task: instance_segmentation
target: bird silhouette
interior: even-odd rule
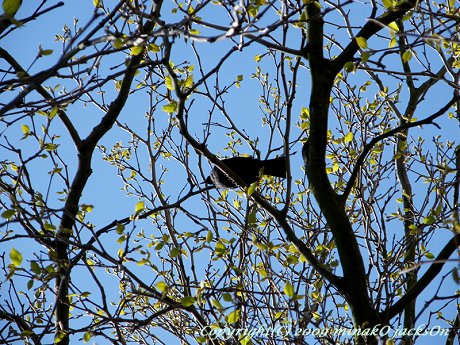
[[[272,159],[262,160],[250,157],[234,157],[220,160],[244,181],[248,185],[256,182],[261,171],[263,168],[263,174],[277,177],[286,178],[287,174],[286,165],[286,156],[276,158]],[[216,166],[214,166],[209,176],[206,178],[205,183],[214,185],[219,188],[236,188],[237,186],[229,176]]]

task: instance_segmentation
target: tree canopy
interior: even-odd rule
[[[456,1],[327,1],[305,0],[184,1],[101,0],[72,2],[3,0],[3,14],[0,18],[0,262],[3,274],[0,283],[0,340],[5,343],[66,344],[85,342],[121,344],[321,344],[434,343],[452,344],[459,339],[458,278],[460,159],[459,132],[460,110],[460,3]],[[286,156],[287,179],[260,174],[256,182],[249,185],[221,159],[245,155],[262,160]],[[239,187],[227,189],[204,183],[214,165],[221,170]]]

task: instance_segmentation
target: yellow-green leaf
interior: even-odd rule
[[[4,12],[7,16],[14,16],[19,9],[21,5],[22,1],[20,0],[3,0],[3,4],[2,5]]]
[[[255,191],[257,186],[257,181],[253,183],[248,187],[247,193],[248,195],[252,195]]]
[[[294,288],[290,282],[286,282],[286,283],[283,289],[283,292],[290,298],[294,297],[295,294],[294,289]]]
[[[14,266],[20,266],[22,263],[23,257],[22,259],[22,254],[14,248],[12,248],[9,255],[10,257],[10,259]]]
[[[344,137],[344,143],[348,143],[352,141],[353,139],[353,134],[354,133],[350,132]]]
[[[184,86],[187,88],[191,88],[193,85],[194,84],[193,79],[193,74],[192,74],[190,75],[186,78],[186,79],[184,83]]]
[[[240,314],[240,310],[235,310],[228,315],[227,320],[229,324],[233,324],[237,322],[239,320]]]
[[[435,256],[430,252],[426,252],[425,255],[426,258],[430,260],[436,259],[435,258]]]
[[[15,214],[17,212],[13,209],[9,209],[5,211],[1,214],[1,217],[5,219],[8,219],[12,218]]]
[[[140,201],[136,203],[135,208],[135,213],[138,214],[144,210],[145,206],[145,205],[144,201]]]
[[[394,22],[392,22],[388,24],[388,27],[392,30],[396,32],[400,31],[399,30],[399,29],[396,23]]]
[[[123,42],[120,38],[116,38],[112,43],[113,47],[116,47],[114,48],[119,49],[123,47]]]
[[[183,297],[180,302],[184,307],[188,307],[194,304],[195,302],[195,298],[193,297],[187,296],[189,297]]]
[[[388,9],[393,8],[395,4],[394,0],[382,0],[384,7]]]
[[[407,63],[412,57],[412,52],[409,50],[405,51],[402,55],[402,58],[403,62]]]
[[[88,331],[84,334],[83,339],[85,343],[88,342],[91,338],[91,333],[92,332]],[[98,7],[97,5],[96,7]]]
[[[154,53],[156,53],[160,52],[160,47],[157,45],[153,43],[151,43],[150,45],[149,43],[148,50]]]
[[[164,292],[166,292],[169,288],[167,284],[163,281],[158,282],[156,285],[155,285],[159,291]]]
[[[143,49],[143,46],[136,46],[132,47],[130,51],[132,52],[130,53],[132,56],[136,56],[142,53]]]
[[[165,79],[165,85],[167,89],[173,91],[174,89],[174,87],[172,82],[172,78],[170,76],[166,76]]]
[[[167,113],[172,113],[176,112],[177,108],[177,103],[174,101],[172,101],[172,102],[162,107],[162,110]]]
[[[362,49],[366,49],[368,47],[367,40],[363,37],[356,37],[356,39],[358,46]]]

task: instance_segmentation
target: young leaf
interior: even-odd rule
[[[229,324],[233,324],[237,322],[239,320],[240,314],[240,310],[235,310],[228,315],[227,320]]]
[[[344,143],[348,143],[352,141],[353,139],[353,134],[354,133],[350,132],[344,137]]]
[[[172,113],[176,112],[177,108],[177,103],[174,101],[172,101],[172,102],[162,107],[162,110],[167,113]]]
[[[3,4],[2,5],[4,12],[7,16],[14,16],[19,9],[21,5],[22,1],[20,0],[3,0]]]
[[[366,49],[368,47],[367,40],[363,37],[356,37],[356,39],[358,46],[362,49]]]
[[[5,219],[8,219],[12,218],[15,214],[17,212],[13,209],[9,209],[5,211],[1,214],[1,217]]]
[[[20,266],[22,263],[23,257],[22,259],[22,254],[14,248],[12,248],[9,255],[10,257],[10,259],[14,266]]]
[[[141,201],[137,202],[137,203],[135,207],[135,213],[138,214],[142,212],[144,210],[145,206],[144,201]]]
[[[188,307],[194,304],[195,302],[195,298],[193,297],[187,296],[189,297],[185,297],[181,298],[181,302],[179,302],[183,305],[181,306]]]
[[[143,46],[136,46],[132,47],[130,51],[132,51],[129,53],[133,56],[136,56],[142,53],[143,49]]]
[[[410,50],[403,52],[402,59],[404,63],[407,63],[412,57],[412,52]]]
[[[284,287],[283,292],[290,298],[294,297],[295,294],[294,289],[291,283],[287,281]]]

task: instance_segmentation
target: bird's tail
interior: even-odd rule
[[[286,162],[286,158],[287,157],[283,156],[277,158],[265,160],[263,166],[264,170],[264,174],[278,177],[285,178],[287,177]]]

